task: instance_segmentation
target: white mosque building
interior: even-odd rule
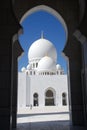
[[[28,63],[27,67],[23,67],[21,70],[21,72],[18,72],[18,108],[21,108],[30,107],[31,105],[36,107],[37,106],[64,106],[68,105],[68,89],[67,80],[67,76],[64,72],[63,67],[62,69],[61,65],[57,64],[57,52],[55,47],[50,41],[46,39],[41,36],[41,38],[35,41],[30,47],[28,53],[28,59],[29,63]]]

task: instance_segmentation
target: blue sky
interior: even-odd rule
[[[19,59],[18,64],[18,71],[20,71],[23,66],[26,67],[28,63],[28,50],[30,46],[33,42],[41,37],[41,33],[43,30],[44,34],[44,38],[45,38],[51,41],[54,45],[56,47],[58,56],[57,57],[57,63],[60,64],[64,69],[66,73],[66,61],[62,55],[62,51],[64,47],[66,39],[66,36],[65,31],[62,25],[58,19],[52,15],[44,11],[39,11],[37,12],[36,12],[30,15],[23,21],[21,25],[22,25],[23,29],[23,34],[19,36],[19,41],[21,45],[24,50],[24,52],[23,56]]]

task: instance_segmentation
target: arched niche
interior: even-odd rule
[[[31,0],[24,2],[26,1],[16,0],[12,0],[13,7],[15,15],[19,22],[19,24],[22,17],[23,17],[25,13],[33,8],[35,8],[43,5],[46,6],[47,6],[55,10],[56,11],[63,17],[64,21],[66,21],[66,23],[69,29],[69,37],[79,25],[81,22],[83,18],[85,9],[85,0],[75,0],[77,1],[70,0],[72,1],[66,0],[67,1],[59,0],[43,0],[45,1],[40,0],[34,1],[35,0]]]
[[[48,87],[45,91],[44,96],[45,96],[44,100],[45,98],[45,106],[54,106],[55,104],[56,92],[52,87]]]
[[[65,106],[67,105],[67,96],[66,92],[63,92],[62,95],[62,105]]]
[[[39,99],[38,93],[34,93],[33,96],[33,106],[38,106],[39,105],[39,101],[38,103]]]
[[[48,6],[44,5],[40,5],[38,6],[37,6],[29,10],[24,14],[20,20],[20,24],[30,15],[35,12],[40,11],[45,11],[56,17],[61,23],[64,28],[64,29],[66,33],[66,40],[68,36],[68,31],[67,26],[64,20],[60,14],[55,10]]]

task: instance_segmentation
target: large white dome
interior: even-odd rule
[[[48,56],[52,58],[52,60],[53,58],[56,63],[57,58],[57,54],[56,49],[52,43],[50,41],[43,38],[40,39],[36,40],[30,47],[28,52],[28,56],[29,62],[37,59],[37,60],[42,58],[43,57],[47,55]]]
[[[55,71],[56,69],[56,64],[53,60],[53,59],[47,56],[44,57],[39,61],[37,70],[40,71]]]

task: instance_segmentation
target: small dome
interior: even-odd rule
[[[45,56],[47,55],[48,56],[52,58],[52,60],[53,58],[56,63],[57,58],[57,54],[56,49],[52,43],[50,41],[43,38],[36,40],[30,47],[28,52],[28,56],[29,62],[36,59],[38,60],[39,58],[39,60]]]
[[[62,68],[60,64],[59,64],[56,65],[57,70],[63,69]]]
[[[47,56],[44,57],[39,61],[37,70],[40,71],[50,71],[51,72],[56,70],[56,64],[53,60],[53,59]]]
[[[31,69],[31,65],[29,63],[27,66],[27,69]]]
[[[26,71],[26,68],[24,67],[22,67],[21,71],[24,72]]]

